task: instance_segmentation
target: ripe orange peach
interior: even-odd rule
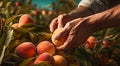
[[[53,33],[51,38],[53,43],[57,46],[59,46],[63,45],[67,38],[67,36],[65,36],[61,38],[58,40],[54,39],[54,36],[62,29],[59,28],[57,29],[53,32]]]
[[[25,14],[21,16],[19,20],[19,27],[23,26],[23,25],[31,23],[29,24],[35,24],[34,19],[33,21],[32,17],[27,14]]]
[[[41,13],[44,17],[46,14],[46,10],[42,10]]]
[[[1,18],[1,22],[3,26],[4,25],[6,21],[6,19],[5,18]]]
[[[108,46],[114,46],[115,44],[115,40],[109,40],[111,41],[103,40],[103,45]]]
[[[95,46],[97,40],[96,37],[92,36],[89,36],[89,37],[86,42],[85,47],[91,49],[93,49]]]
[[[48,14],[51,15],[53,14],[53,11],[48,11]]]
[[[15,52],[18,56],[25,58],[28,58],[34,56],[34,55],[36,51],[36,49],[33,43],[29,42],[24,42],[22,43],[16,47]]]
[[[68,66],[66,59],[62,56],[60,55],[57,55],[53,56],[53,57],[55,61],[55,66]]]
[[[32,13],[33,15],[37,15],[39,11],[37,10],[33,10]]]
[[[109,46],[114,46],[115,44],[115,40],[113,38],[112,40],[110,39],[114,36],[111,35],[109,36],[105,36],[105,37],[102,43],[104,44],[102,45]]]
[[[51,54],[44,52],[46,53],[43,53],[39,55],[37,55],[39,56],[35,59],[34,64],[39,64],[45,61],[47,61],[50,65],[54,66],[55,62],[53,56]]]
[[[15,5],[17,7],[21,4],[18,2],[16,2]]]
[[[53,44],[49,41],[44,41],[40,42],[37,46],[37,53],[39,54],[43,54],[41,53],[47,52],[53,55],[55,54],[55,48]]]
[[[19,28],[18,27],[19,23],[16,23],[11,26],[15,29]]]

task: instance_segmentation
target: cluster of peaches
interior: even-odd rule
[[[36,58],[32,61],[31,61],[32,63],[28,66],[32,66],[34,64],[39,64],[47,61],[50,65],[55,66],[69,66],[69,64],[73,62],[70,61],[70,57],[69,60],[65,55],[64,51],[56,50],[56,46],[59,46],[63,44],[67,38],[68,37],[64,37],[58,40],[55,40],[54,37],[55,34],[60,31],[60,29],[56,29],[53,33],[51,37],[52,42],[48,41],[42,41],[37,44],[37,46],[31,42],[24,42],[20,44],[15,48],[15,52],[16,54],[17,55],[24,58],[28,58],[33,57],[35,56]],[[15,29],[17,29],[15,28],[21,27],[26,24],[31,23],[31,24],[35,24],[34,20],[29,15],[25,14],[21,16],[19,20],[19,23],[16,23],[11,26]],[[85,48],[93,49],[95,46],[97,40],[94,36],[90,36],[86,41],[85,46],[84,44]],[[104,41],[102,43],[107,46],[108,44],[110,45],[114,45],[115,42],[113,41],[110,42]],[[79,62],[75,61],[78,62],[74,64],[78,66],[80,65]],[[105,38],[109,38],[111,37],[107,37]],[[73,61],[73,58],[72,59]]]
[[[30,66],[43,63],[44,62],[48,62],[50,65],[55,66],[68,66],[69,64],[68,59],[66,59],[64,51],[56,50],[56,46],[58,46],[62,45],[65,40],[66,39],[62,39],[58,40],[53,39],[54,35],[60,30],[58,29],[56,29],[54,33],[53,32],[51,39],[52,37],[52,42],[50,41],[45,41],[45,40],[38,43],[36,47],[32,42],[23,42],[18,45],[15,49],[15,54],[23,58],[27,58],[25,59],[32,57],[36,57],[33,61],[32,60],[28,66]],[[21,16],[19,20],[19,23],[16,23],[11,26],[15,29],[17,29],[19,27],[21,27],[26,24],[31,23],[31,24],[35,24],[34,20],[27,14],[25,14]],[[79,64],[78,62],[77,64]]]

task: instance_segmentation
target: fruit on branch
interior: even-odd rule
[[[15,2],[15,6],[17,7],[20,6],[20,2]]]
[[[95,46],[97,40],[96,37],[92,36],[89,36],[87,40],[86,39],[85,48],[93,49]]]
[[[36,10],[32,10],[32,14],[35,15],[37,15],[39,12],[37,9]]]
[[[114,36],[111,35],[109,36],[105,36],[105,37],[102,43],[104,44],[102,45],[109,46],[114,46],[115,44],[115,40],[111,38]]]
[[[15,29],[17,29],[19,25],[19,23],[15,23],[11,26]]]
[[[58,40],[54,39],[54,36],[60,31],[62,30],[59,28],[57,28],[53,33],[51,38],[53,43],[57,46],[59,46],[63,45],[67,38],[67,36],[65,36],[61,38]]]
[[[47,52],[53,55],[55,54],[55,46],[49,41],[44,41],[40,42],[37,46],[37,53],[39,54],[43,54],[41,53]]]
[[[68,66],[66,59],[62,56],[60,55],[55,55],[54,57],[53,55],[55,62],[55,66]]]
[[[37,55],[39,56],[35,59],[34,64],[39,64],[46,61],[51,65],[54,66],[55,62],[53,56],[51,54],[44,52],[46,53],[43,53],[39,55]]]
[[[29,58],[35,55],[36,49],[33,43],[29,42],[24,42],[20,44],[15,48],[15,53],[19,56],[25,58]]]
[[[19,20],[19,27],[21,27],[26,24],[35,24],[34,19],[33,21],[32,17],[27,14],[25,14],[21,16]]]

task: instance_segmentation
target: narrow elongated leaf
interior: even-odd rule
[[[0,3],[0,7],[4,6],[3,5],[3,1],[1,2]]]
[[[5,28],[10,22],[14,22],[12,21],[23,14],[19,14],[21,15],[15,15],[7,19],[5,23]]]
[[[0,56],[0,66],[4,57],[5,51],[7,47],[10,43],[10,42],[12,39],[13,34],[13,30],[12,29],[7,32],[7,37],[5,41],[5,44],[4,44],[2,52]]]
[[[35,57],[31,57],[31,58],[26,59],[18,66],[27,66],[27,64],[33,60],[34,58],[35,60]]]

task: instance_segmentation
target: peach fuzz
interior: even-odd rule
[[[17,55],[24,58],[29,58],[33,56],[34,56],[34,55],[36,51],[35,45],[33,43],[29,42],[24,42],[20,44],[15,48],[15,51],[16,55]]]
[[[41,53],[47,52],[53,55],[55,54],[55,48],[53,44],[49,41],[41,41],[37,46],[37,53],[39,54],[43,54]]]
[[[61,38],[58,40],[54,39],[54,37],[60,30],[61,32],[61,28],[57,28],[53,33],[51,38],[53,43],[57,46],[59,46],[63,45],[67,38],[67,36],[65,36]]]
[[[17,29],[19,25],[19,23],[15,23],[11,26],[15,29]]]
[[[53,56],[51,54],[44,52],[46,53],[43,53],[39,55],[37,55],[39,56],[35,59],[34,64],[39,64],[46,61],[51,65],[54,66],[55,61],[54,60]]]
[[[25,14],[21,16],[19,20],[19,27],[21,27],[26,24],[30,24],[28,23],[32,24],[35,24],[34,19],[33,21],[32,17],[27,14]]]
[[[68,66],[67,61],[63,56],[59,55],[54,55],[53,57],[55,61],[55,66]]]

